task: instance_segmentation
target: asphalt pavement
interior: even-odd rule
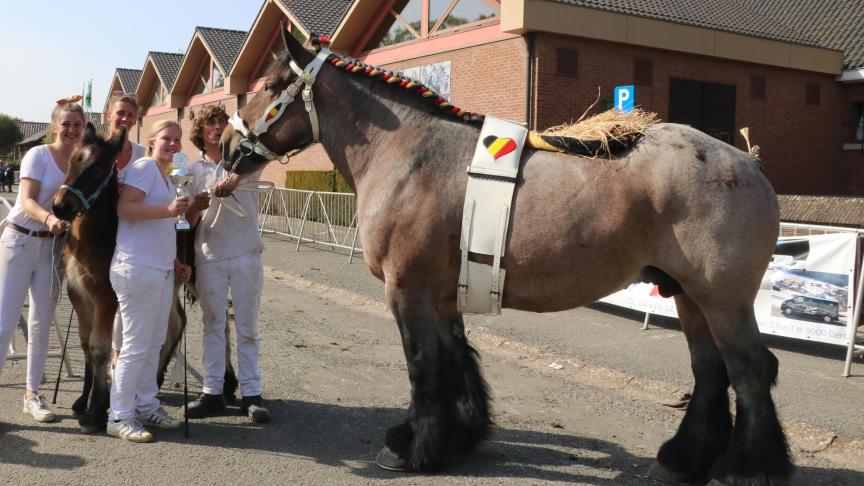
[[[643,315],[603,305],[544,315],[505,310],[501,317],[477,316],[467,317],[468,336],[482,356],[484,373],[491,384],[496,425],[491,439],[438,475],[402,475],[379,470],[372,461],[383,440],[384,429],[404,419],[409,387],[397,329],[383,302],[383,284],[372,276],[359,256],[350,264],[345,254],[307,247],[295,251],[295,243],[266,238],[266,275],[261,317],[261,339],[265,397],[275,419],[269,424],[251,424],[233,406],[225,416],[191,422],[189,438],[182,432],[157,431],[154,444],[132,444],[102,435],[82,435],[69,409],[81,386],[81,378],[63,378],[56,408],[61,419],[52,424],[35,424],[20,412],[24,362],[7,365],[0,380],[0,475],[7,484],[267,483],[272,484],[501,484],[563,483],[601,485],[656,484],[645,475],[659,445],[673,435],[683,413],[675,406],[692,385],[686,343],[674,320],[656,318],[648,331],[640,331]],[[857,409],[864,394],[864,363],[857,361],[851,378],[841,378],[844,351],[838,347],[765,338],[780,360],[780,378],[773,394],[799,468],[794,485],[864,484],[864,424]],[[194,374],[200,366],[200,311],[190,304],[189,340],[190,390],[193,395],[201,388]],[[183,393],[169,386],[161,394],[173,416],[182,414]],[[49,359],[43,392],[50,396],[60,360]],[[73,334],[69,349],[74,369],[80,374],[82,359]],[[58,313],[66,324],[69,304],[62,301]]]

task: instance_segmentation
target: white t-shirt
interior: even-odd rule
[[[117,241],[113,261],[141,265],[163,270],[170,270],[174,268],[173,264],[176,254],[175,216],[157,219],[135,220],[119,219]],[[128,165],[125,175],[125,185],[136,188],[144,192],[145,196],[142,202],[149,205],[168,206],[176,197],[174,184],[161,174],[158,164],[153,158],[142,158]]]
[[[247,214],[242,218],[221,204],[220,198],[211,197],[209,208],[205,211],[196,232],[195,245],[195,254],[196,262],[219,261],[246,255],[259,254],[263,253],[263,243],[258,231],[258,193],[250,191],[236,191],[234,195]],[[215,186],[216,182],[228,176],[224,168],[202,158],[189,165],[194,178],[190,184],[190,200],[197,194]],[[241,180],[241,184],[260,180],[261,171],[252,174]]]
[[[132,149],[130,158],[128,163],[123,168],[118,171],[118,184],[125,184],[125,178],[126,170],[136,161],[146,156],[146,148],[142,145],[130,141]]]
[[[47,145],[39,145],[29,150],[22,160],[20,171],[20,179],[28,178],[41,183],[37,200],[38,204],[50,212],[53,201],[53,197],[59,189],[65,179],[65,175],[58,167]],[[35,231],[44,231],[49,228],[41,221],[32,220],[23,210],[20,191],[15,204],[9,214],[7,220],[22,227]]]

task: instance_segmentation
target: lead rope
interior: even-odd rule
[[[61,287],[64,274],[63,270],[58,263],[62,264],[62,250],[65,245],[66,239],[68,235],[68,225],[66,231],[62,236],[54,235],[52,239],[52,277],[51,296],[55,303],[59,303],[62,297]],[[65,359],[74,311],[74,306],[70,311],[66,332],[61,351],[61,358],[60,362],[52,400],[52,404],[56,404],[59,391],[59,386]]]

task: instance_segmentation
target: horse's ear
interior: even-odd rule
[[[127,127],[122,127],[120,133],[109,141],[113,150],[119,151],[118,152],[122,150],[124,143],[126,139]]]
[[[302,67],[305,67],[314,57],[314,55],[305,49],[301,43],[296,39],[287,27],[283,29],[282,34],[283,42],[285,43],[286,49],[291,58]]]
[[[93,124],[88,121],[86,125],[82,142],[83,145],[93,145],[99,143],[100,139]]]

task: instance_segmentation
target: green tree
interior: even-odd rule
[[[0,114],[0,153],[9,153],[14,148],[15,144],[23,138],[23,135],[18,125],[14,119],[4,114]]]

